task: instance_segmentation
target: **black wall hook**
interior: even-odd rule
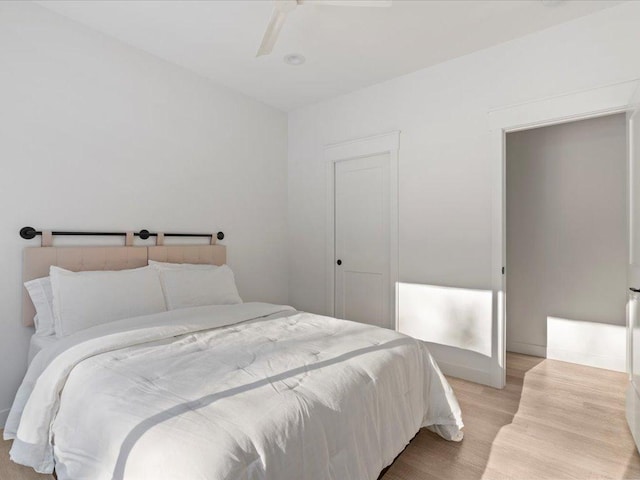
[[[36,230],[32,227],[26,226],[21,229],[19,233],[20,233],[20,236],[24,239],[34,239],[37,234]]]

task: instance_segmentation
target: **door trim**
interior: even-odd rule
[[[491,281],[493,293],[492,344],[492,360],[491,385],[497,388],[504,388],[506,381],[506,295],[505,288],[507,271],[504,276],[501,269],[506,263],[506,143],[506,133],[581,120],[628,111],[638,101],[636,93],[640,90],[640,77],[631,80],[528,102],[489,111],[488,120],[490,130],[492,177],[492,240]]]
[[[379,154],[389,154],[390,234],[389,251],[390,264],[389,281],[392,288],[390,292],[390,309],[392,313],[391,321],[393,328],[397,329],[398,310],[397,293],[399,255],[398,242],[399,232],[398,171],[398,165],[400,130],[387,133],[333,144],[325,145],[324,150],[324,157],[326,168],[326,254],[325,262],[326,268],[326,311],[328,315],[335,316],[335,187],[335,163],[342,161]]]

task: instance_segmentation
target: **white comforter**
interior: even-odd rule
[[[420,428],[426,425],[451,441],[462,439],[460,409],[450,387],[422,342],[389,330],[296,311],[289,307],[255,303],[241,305],[202,307],[174,311],[111,323],[80,332],[37,354],[19,390],[4,431],[5,439],[15,439],[11,452],[12,460],[48,474],[55,468],[59,479],[172,479],[375,480],[383,468],[391,463]]]

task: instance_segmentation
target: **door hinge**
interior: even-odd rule
[[[504,276],[505,272],[505,267],[503,266],[501,270],[501,272]]]

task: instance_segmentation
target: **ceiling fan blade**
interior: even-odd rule
[[[298,4],[317,5],[343,6],[352,7],[391,7],[393,2],[390,0],[297,0]]]
[[[296,0],[276,0],[274,8],[268,25],[265,32],[260,46],[256,55],[257,57],[270,54],[272,51],[289,12],[293,10],[297,5]]]

